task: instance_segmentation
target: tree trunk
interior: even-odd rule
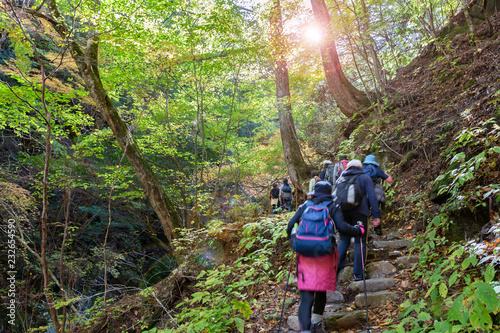
[[[173,204],[167,196],[162,186],[146,160],[141,153],[139,148],[133,136],[128,127],[121,117],[102,84],[99,73],[98,62],[98,39],[96,33],[88,39],[86,47],[84,51],[76,41],[69,41],[69,48],[72,56],[85,82],[86,86],[98,107],[105,116],[108,123],[121,148],[132,166],[142,185],[146,196],[158,216],[165,234],[169,241],[175,236],[174,229],[182,226],[182,222]],[[62,38],[67,38],[68,30],[64,23],[64,19],[60,13],[55,0],[47,0],[46,3],[56,20],[34,11],[28,11],[33,14],[47,19]]]
[[[311,0],[312,7],[316,20],[321,28],[325,39],[320,46],[325,75],[328,85],[337,104],[341,111],[346,117],[350,118],[355,114],[369,106],[369,102],[365,94],[357,89],[348,81],[343,72],[337,52],[333,33],[330,24],[330,16],[324,0]]]
[[[304,183],[308,180],[309,174],[309,169],[303,158],[297,138],[295,127],[292,115],[292,110],[290,98],[289,78],[287,64],[281,51],[283,48],[281,41],[282,37],[282,24],[280,0],[276,0],[275,5],[274,12],[271,19],[271,23],[273,30],[272,35],[275,53],[275,73],[276,85],[277,103],[279,115],[280,130],[285,159],[289,176],[293,183],[297,183],[300,188],[296,189],[300,192],[307,193],[307,189]]]
[[[375,76],[380,88],[381,92],[383,93],[385,92],[386,82],[384,71],[379,59],[377,53],[375,49],[375,42],[370,34],[370,29],[369,25],[370,19],[368,10],[366,6],[365,0],[361,0],[362,10],[362,17],[364,38],[363,39],[365,43],[366,43],[372,58]]]

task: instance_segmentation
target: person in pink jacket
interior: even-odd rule
[[[336,287],[336,278],[338,262],[338,252],[335,245],[333,254],[317,257],[308,257],[298,254],[297,257],[297,278],[298,288],[300,292],[300,300],[298,314],[300,327],[302,333],[315,332],[323,332],[322,325],[323,314],[326,303],[326,291],[335,291]],[[359,225],[353,226],[345,222],[340,207],[336,202],[336,197],[332,196],[332,188],[330,183],[326,181],[318,181],[314,187],[314,191],[307,193],[311,198],[312,203],[316,205],[328,201],[327,205],[330,217],[333,221],[337,229],[342,233],[356,237],[360,237],[364,232],[364,227]],[[307,207],[304,202],[297,210],[289,222],[287,228],[288,237],[290,237],[294,225],[299,223],[302,215]],[[311,318],[311,311],[314,303],[314,312]],[[334,243],[336,239],[332,237]]]

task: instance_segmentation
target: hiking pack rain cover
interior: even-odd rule
[[[299,254],[309,257],[319,257],[333,253],[334,249],[332,239],[334,236],[334,226],[329,217],[329,211],[327,207],[332,201],[326,201],[314,206],[312,201],[305,202],[306,208],[299,223],[296,234],[292,232],[291,238],[292,248]]]

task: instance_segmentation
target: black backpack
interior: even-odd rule
[[[340,204],[342,210],[351,210],[355,208],[360,204],[363,199],[363,192],[362,194],[358,178],[362,173],[351,175],[345,175],[345,173],[340,176],[335,184],[335,188],[333,194],[337,196],[337,199]]]
[[[271,194],[272,198],[279,198],[279,188],[272,188],[271,190]]]

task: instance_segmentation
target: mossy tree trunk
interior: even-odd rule
[[[172,202],[167,196],[161,184],[147,161],[142,154],[130,130],[119,114],[118,110],[111,100],[100,79],[98,63],[98,51],[99,41],[97,33],[90,34],[84,49],[69,36],[69,31],[65,24],[64,18],[61,14],[55,0],[45,0],[46,4],[53,18],[38,12],[26,9],[32,14],[45,19],[50,22],[60,36],[69,43],[69,50],[90,93],[97,106],[104,115],[115,137],[138,177],[146,196],[159,218],[165,235],[169,241],[175,236],[174,229],[182,226],[182,222]]]

